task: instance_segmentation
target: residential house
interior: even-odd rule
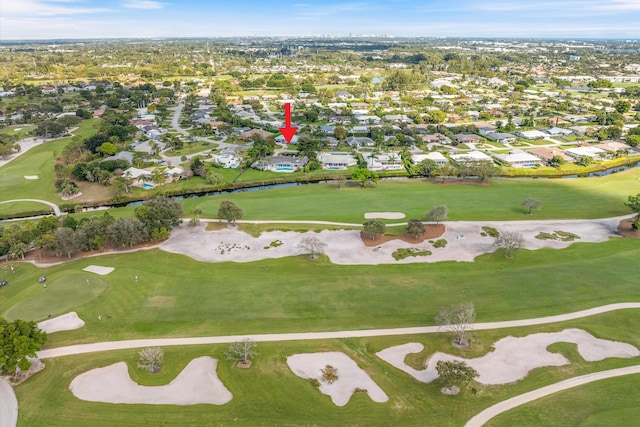
[[[486,134],[486,136],[491,139],[495,140],[501,143],[510,143],[514,142],[518,139],[515,135],[508,133],[494,132],[493,132]]]
[[[565,154],[563,150],[557,148],[547,147],[536,147],[526,150],[530,153],[536,156],[545,162],[550,163],[552,159],[556,156],[558,156],[568,163],[576,161],[574,158]]]
[[[601,160],[608,157],[609,153],[603,149],[592,146],[581,146],[583,147],[570,148],[565,150],[565,153],[574,158],[579,160],[583,156],[587,156],[593,159],[597,160]]]
[[[121,151],[112,156],[106,157],[102,160],[104,161],[111,160],[124,160],[128,162],[130,164],[133,162],[134,154],[133,152],[127,151]]]
[[[147,153],[148,154],[154,154],[163,150],[166,146],[166,144],[160,141],[146,140],[148,141],[141,142],[135,145],[132,144],[134,151]]]
[[[480,123],[476,125],[478,129],[478,132],[482,135],[487,135],[490,133],[494,133],[496,130],[496,126],[491,124],[485,123],[480,124]]]
[[[240,134],[240,138],[244,140],[248,140],[257,135],[258,136],[263,139],[267,139],[273,135],[271,133],[261,129],[250,129],[252,130],[245,131]]]
[[[425,160],[430,160],[434,161],[437,165],[441,166],[450,162],[448,160],[442,153],[435,151],[432,152],[412,154],[411,159],[411,163],[418,164]]]
[[[464,153],[450,155],[451,159],[459,163],[466,163],[477,162],[482,161],[493,162],[493,159],[489,156],[479,151],[475,150]]]
[[[280,172],[291,173],[304,167],[308,162],[308,158],[304,157],[288,156],[276,155],[268,158],[256,161],[251,167],[264,171],[266,170],[274,172]]]
[[[514,150],[507,154],[498,154],[494,155],[494,157],[508,164],[509,167],[518,168],[526,168],[535,167],[541,163],[540,159],[536,156],[532,154],[519,150]]]
[[[404,169],[402,164],[402,160],[399,154],[395,152],[390,152],[388,153],[382,153],[378,154],[368,153],[362,153],[364,158],[367,162],[368,169],[373,170],[400,170]]]
[[[322,168],[326,170],[345,170],[352,166],[356,166],[357,162],[355,157],[348,153],[340,152],[322,152],[317,155],[318,161],[322,164]]]
[[[369,147],[374,146],[375,143],[371,138],[367,137],[355,137],[351,136],[346,138],[345,142],[350,146],[354,147],[363,146],[367,146]]]
[[[422,139],[425,143],[430,143],[451,144],[451,140],[446,136],[439,133],[432,133],[430,134],[418,135],[418,138]]]
[[[283,144],[284,143],[288,143],[283,135],[277,135],[279,136],[275,137],[275,142]],[[297,144],[299,140],[299,137],[296,135],[294,135],[291,140],[290,143],[293,144]]]
[[[550,127],[552,128],[546,129],[543,131],[552,136],[559,137],[571,135],[573,132],[570,130],[557,127]]]
[[[625,143],[620,141],[608,140],[604,140],[597,144],[595,144],[592,146],[606,151],[612,155],[616,154],[617,152],[624,151],[628,152],[632,149],[629,145]]]
[[[533,130],[529,131],[519,131],[515,133],[525,139],[532,140],[543,139],[549,137],[549,134],[536,130]]]
[[[463,143],[478,143],[480,140],[480,136],[474,133],[470,132],[460,132],[462,133],[455,134],[454,137],[458,142]]]

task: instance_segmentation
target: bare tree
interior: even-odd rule
[[[314,260],[318,258],[318,255],[323,253],[327,245],[314,236],[305,236],[298,245],[304,254],[308,254],[310,259]]]
[[[139,358],[137,366],[141,369],[145,369],[151,373],[155,373],[159,372],[162,368],[164,360],[164,354],[162,349],[158,347],[151,347],[142,349],[139,353]]]
[[[234,364],[238,364],[246,367],[250,366],[250,359],[254,357],[258,354],[254,349],[256,344],[251,338],[246,338],[241,341],[231,343],[228,350],[226,354],[226,359],[234,361]]]
[[[532,215],[532,211],[533,209],[537,210],[541,209],[543,203],[539,200],[531,197],[528,197],[523,201],[522,206],[527,209],[528,209],[528,215]]]
[[[507,250],[507,257],[512,258],[514,252],[521,248],[524,243],[524,238],[522,234],[517,232],[510,231],[508,232],[501,232],[499,236],[495,240],[494,245]]]
[[[427,212],[425,216],[427,221],[432,221],[438,223],[446,220],[447,216],[448,210],[446,205],[441,205],[433,208],[428,212]]]
[[[442,327],[454,336],[454,343],[459,346],[468,347],[469,343],[467,335],[467,331],[472,330],[472,325],[475,320],[475,312],[474,305],[469,302],[463,302],[465,303],[456,304],[449,307],[442,308],[436,318],[436,323]]]

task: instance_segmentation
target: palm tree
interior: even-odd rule
[[[152,181],[155,184],[161,184],[165,182],[165,177],[164,168],[157,168],[152,171],[151,175]]]

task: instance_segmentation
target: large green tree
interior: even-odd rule
[[[368,239],[374,240],[378,237],[384,234],[386,229],[386,225],[382,221],[378,219],[373,219],[367,221],[363,223],[363,233]]]
[[[628,202],[624,204],[631,208],[636,215],[635,219],[632,225],[635,230],[640,229],[640,193],[636,194],[638,195],[628,197]]]
[[[135,213],[136,217],[145,224],[151,234],[154,230],[163,228],[170,230],[179,225],[181,221],[182,210],[182,206],[177,200],[165,197],[158,197],[144,202],[143,205],[136,208]]]
[[[27,357],[36,357],[36,352],[40,350],[47,340],[47,334],[39,329],[34,321],[29,321],[17,320],[9,322],[0,317],[0,371],[15,372],[18,367],[22,371],[26,371],[30,368],[31,364]]]
[[[218,218],[226,220],[232,224],[236,221],[242,218],[243,214],[243,210],[239,207],[232,201],[222,201],[219,206],[218,213]]]
[[[440,381],[445,388],[444,392],[451,394],[456,394],[460,391],[458,386],[464,386],[479,375],[477,371],[469,366],[463,361],[445,361],[441,360],[437,362],[436,369]]]
[[[360,182],[362,187],[365,187],[367,183],[371,182],[372,183],[376,183],[378,180],[378,176],[372,171],[368,169],[364,168],[360,168],[353,171],[351,178],[352,180]]]

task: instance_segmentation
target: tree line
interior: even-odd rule
[[[135,207],[135,218],[115,218],[107,212],[99,216],[85,217],[78,220],[75,215],[68,215],[61,219],[51,216],[42,218],[37,222],[28,222],[21,226],[16,224],[0,229],[0,256],[6,255],[10,259],[23,259],[30,250],[39,248],[51,256],[71,258],[74,254],[84,251],[100,250],[107,247],[123,249],[151,241],[160,241],[169,237],[169,231],[181,223],[182,207],[178,201],[163,196],[145,201],[141,206]]]

